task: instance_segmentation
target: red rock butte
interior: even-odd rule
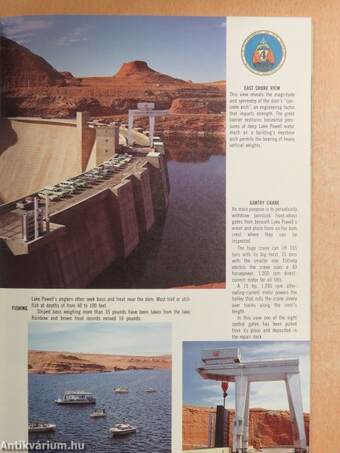
[[[115,77],[124,77],[134,75],[140,73],[156,73],[156,71],[150,68],[146,62],[144,61],[136,60],[131,62],[123,63],[122,65],[118,71],[115,75]]]
[[[125,121],[129,109],[135,109],[139,101],[155,103],[157,109],[170,109],[170,114],[157,120],[157,132],[168,136],[203,137],[225,140],[225,82],[197,83],[180,79],[153,69],[145,61],[137,60],[123,63],[115,75],[79,77],[66,69],[61,73],[41,57],[23,46],[5,37],[0,37],[0,59],[2,63],[0,85],[2,93],[1,117],[15,117],[19,116],[53,118],[74,118],[76,112],[88,111],[92,117],[102,116],[113,121]],[[139,118],[136,122],[137,127],[147,127],[145,119]]]
[[[134,81],[138,82],[159,84],[163,83],[179,85],[186,85],[188,82],[159,72],[149,67],[145,61],[136,60],[129,62],[123,63],[117,73],[113,76],[113,80],[116,80],[120,82],[125,80],[129,81]]]

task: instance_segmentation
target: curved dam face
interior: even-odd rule
[[[95,141],[95,129],[81,128],[81,116],[76,120],[48,120],[37,118],[0,118],[0,204],[9,202],[40,190],[47,185],[52,185],[81,173],[90,157]]]
[[[22,221],[25,211],[10,204],[0,206],[0,287],[66,288],[84,288],[114,261],[127,257],[138,245],[157,220],[167,210],[169,186],[165,155],[147,147],[136,147],[124,148],[132,156],[130,162],[101,182],[67,198],[49,203],[49,230],[32,240],[23,240]],[[7,202],[34,193],[46,184],[52,184],[81,173],[87,168],[107,159],[117,151],[113,138],[118,138],[117,133],[104,128],[100,131],[86,127],[87,132],[79,132],[79,125],[58,125],[42,122],[25,123],[20,120],[10,120],[11,130],[19,134],[19,141],[9,146],[3,153],[10,152],[17,158],[14,162],[7,156],[5,161],[0,155],[1,172],[6,173],[3,163],[7,165],[7,172],[11,165],[16,177],[26,174],[26,168],[37,153],[37,160],[31,163],[31,167],[37,167],[19,186],[6,192]],[[32,150],[24,157],[20,144],[20,139],[31,135]],[[39,156],[38,148],[47,138],[51,140]],[[35,142],[37,131],[41,131],[41,138]],[[60,141],[58,131],[62,131]],[[32,143],[38,143],[34,149]],[[65,147],[60,145],[65,140]],[[49,160],[48,155],[55,157]]]

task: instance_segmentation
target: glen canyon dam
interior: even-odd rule
[[[85,287],[108,266],[117,259],[127,257],[137,246],[159,217],[163,215],[168,206],[169,182],[163,144],[159,139],[114,123],[104,124],[98,121],[90,121],[86,112],[78,112],[75,119],[50,119],[22,117],[0,119],[0,166],[1,170],[0,243],[0,254],[2,286],[69,288]],[[149,104],[141,107],[151,108]]]
[[[212,285],[225,286],[225,81],[203,83],[180,79],[154,70],[144,61],[134,60],[122,64],[117,72],[108,76],[77,77],[69,72],[58,71],[43,58],[11,39],[0,35],[0,58],[2,62],[0,82],[1,95],[0,116],[0,271],[2,287],[41,288],[163,288]],[[170,181],[172,188],[169,204]]]

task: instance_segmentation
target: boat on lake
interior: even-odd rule
[[[128,388],[126,387],[118,387],[116,388],[115,388],[112,390],[116,393],[120,393],[125,394],[129,392]]]
[[[127,423],[123,423],[121,424],[117,424],[113,426],[110,430],[113,436],[113,437],[122,436],[134,433],[137,431],[137,428]]]
[[[65,392],[62,398],[58,398],[55,402],[55,403],[60,404],[94,404],[96,403],[96,399],[93,395],[92,393],[83,391],[65,391]]]
[[[152,393],[156,392],[156,389],[150,387],[150,388],[145,389],[145,392],[148,393]]]
[[[90,417],[95,418],[106,417],[107,413],[106,415],[106,411],[103,407],[102,409],[95,409],[93,413],[90,414]]]
[[[56,425],[55,424],[44,422],[38,421],[36,422],[30,422],[28,426],[28,431],[29,433],[46,432],[54,431],[56,427]]]

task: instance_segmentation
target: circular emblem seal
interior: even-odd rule
[[[285,61],[286,53],[285,45],[280,37],[274,33],[269,31],[257,31],[246,38],[242,46],[241,55],[242,53],[242,59],[246,67],[255,74],[264,75],[269,75],[279,70]]]

